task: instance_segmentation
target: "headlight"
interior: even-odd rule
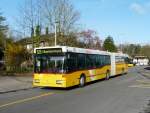
[[[34,82],[36,83],[40,83],[40,80],[39,79],[35,79]]]
[[[65,81],[62,80],[56,80],[56,84],[61,84]]]

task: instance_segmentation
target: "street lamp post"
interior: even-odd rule
[[[57,44],[57,24],[58,22],[56,20],[55,25],[55,47]]]

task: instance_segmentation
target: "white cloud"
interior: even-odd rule
[[[130,5],[130,9],[136,13],[139,14],[145,14],[146,12],[147,7],[146,9],[145,5],[140,4],[136,3],[135,3],[133,3]]]

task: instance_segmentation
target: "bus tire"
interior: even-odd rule
[[[108,80],[110,79],[110,71],[108,71],[107,70],[105,79]]]
[[[122,75],[126,74],[125,73],[125,69],[123,67],[122,69]]]
[[[85,75],[81,75],[79,81],[79,87],[84,87],[86,82],[86,78]]]

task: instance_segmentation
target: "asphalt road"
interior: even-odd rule
[[[0,94],[0,113],[140,113],[148,103],[148,100],[150,100],[150,85],[148,82],[148,80],[138,73],[137,74],[138,68],[133,68],[131,69],[130,69],[129,73],[125,75],[116,77],[111,79],[107,81],[104,81],[104,80],[89,84],[86,86],[82,88],[74,88],[65,90],[61,89],[46,89],[40,88],[32,89],[21,91],[8,93],[4,94]]]

